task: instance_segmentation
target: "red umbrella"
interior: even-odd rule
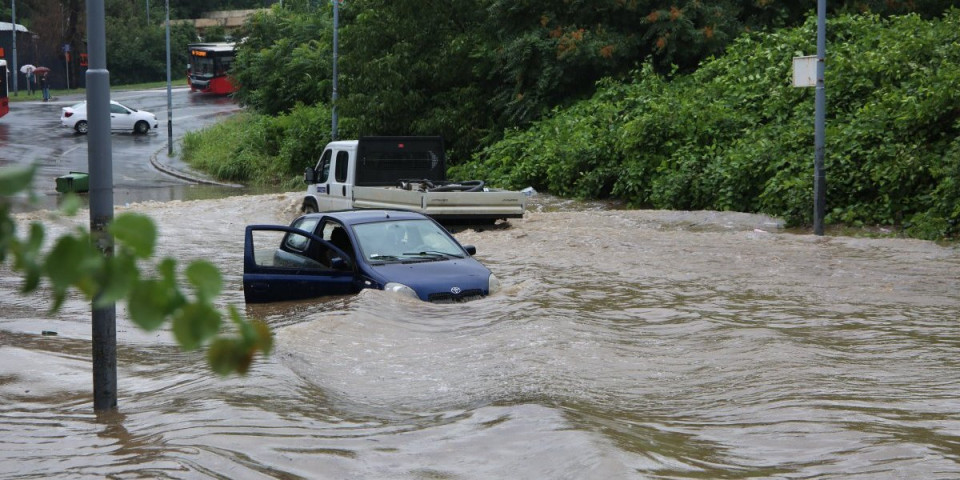
[[[50,69],[47,67],[41,66],[34,68],[34,74],[38,75],[42,75],[46,74],[50,72]]]

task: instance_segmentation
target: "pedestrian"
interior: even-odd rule
[[[40,77],[39,82],[42,90],[43,96],[43,101],[45,102],[49,101],[50,96],[49,91],[49,87],[48,82],[47,73],[43,73]]]
[[[27,79],[28,91],[28,95],[33,95],[34,91],[33,84],[34,86],[34,75],[32,70],[29,70],[26,75]]]

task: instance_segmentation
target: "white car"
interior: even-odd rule
[[[130,131],[139,134],[147,134],[151,128],[158,128],[158,121],[156,116],[152,113],[132,108],[115,101],[111,101],[110,109],[111,123],[111,130]],[[89,127],[87,117],[86,102],[81,102],[74,105],[62,108],[61,119],[61,126],[74,129],[78,134],[87,134]]]

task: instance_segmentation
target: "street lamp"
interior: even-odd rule
[[[15,0],[11,0],[12,5],[11,10],[11,21],[12,43],[12,61],[13,83],[14,95],[18,96],[18,77],[17,52],[16,39],[17,35],[16,12],[15,6],[16,4]]]
[[[337,134],[338,122],[337,110],[338,88],[338,35],[339,13],[339,6],[340,0],[333,0],[333,53],[332,57],[333,61],[332,98],[331,108],[332,112],[332,121],[331,132],[332,140],[337,140],[338,132]]]
[[[170,25],[169,4],[169,0],[166,0],[165,37],[166,37],[166,61],[167,83],[167,107],[168,117],[167,121],[168,143],[168,155],[173,155],[172,134],[172,94],[171,79],[170,38]]]

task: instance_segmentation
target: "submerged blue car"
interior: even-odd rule
[[[419,213],[397,210],[350,210],[344,211],[306,214],[293,221],[289,226],[271,225],[249,225],[245,233],[243,287],[246,303],[259,303],[307,299],[331,295],[354,294],[365,288],[386,290],[433,302],[459,302],[483,297],[499,290],[499,281],[486,267],[472,257],[477,251],[474,246],[463,246],[443,227],[434,220]]]

